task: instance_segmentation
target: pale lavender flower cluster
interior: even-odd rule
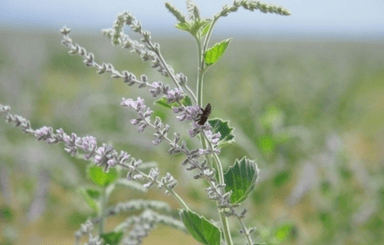
[[[177,119],[181,121],[187,120],[188,121],[197,121],[202,113],[200,107],[197,105],[193,106],[185,106],[187,107],[182,106],[178,107],[174,107],[172,108],[174,113],[178,114],[178,116],[176,116]]]
[[[168,124],[164,125],[159,117],[156,117],[154,124],[154,127],[156,131],[154,134],[155,138],[156,139],[152,141],[154,145],[158,145],[159,144],[166,138],[168,133],[170,129],[170,127]]]
[[[145,175],[137,170],[142,163],[143,162],[140,160],[133,160],[128,166],[127,164],[128,170],[127,179],[130,180],[141,180],[145,178],[148,182],[143,185],[143,187],[148,188],[152,187],[156,182],[157,184],[159,189],[162,189],[165,185],[166,187],[165,194],[169,193],[169,190],[172,190],[177,184],[177,180],[169,173],[168,172],[164,178],[163,176],[159,182],[158,178],[159,176],[159,172],[158,168],[151,168],[149,174]]]
[[[166,95],[167,101],[167,103],[172,104],[170,103],[176,102],[180,104],[182,99],[185,97],[183,93],[180,89],[176,88],[173,90],[169,90]]]
[[[160,81],[156,81],[152,83],[148,83],[148,78],[145,74],[140,76],[140,80],[136,78],[134,74],[125,70],[120,72],[115,69],[111,63],[105,63],[99,64],[95,62],[93,54],[89,52],[83,47],[77,44],[73,44],[72,39],[68,35],[72,29],[64,27],[60,30],[63,36],[62,44],[70,49],[69,52],[71,54],[77,54],[84,58],[84,63],[89,67],[95,67],[98,74],[102,74],[106,72],[111,73],[111,78],[122,78],[129,87],[137,83],[139,88],[149,87],[149,91],[153,97],[157,97],[161,94],[167,96],[170,90],[170,86],[165,84]],[[179,83],[185,85],[187,80],[187,79],[182,73],[178,73],[176,77]],[[159,67],[160,62],[157,58],[155,65]],[[136,47],[135,51],[136,50],[141,50]],[[152,51],[151,55],[155,55]],[[149,55],[145,55],[142,57],[146,57]],[[134,42],[137,43],[137,41]]]
[[[160,93],[161,94],[167,95],[169,90],[170,90],[170,86],[168,85],[164,85],[163,82],[156,82],[156,81],[152,83],[152,88],[149,90],[153,97],[157,97]]]
[[[125,11],[125,12],[120,13],[115,21],[112,29],[106,29],[102,31],[103,34],[111,39],[113,45],[120,45],[124,48],[130,48],[132,52],[137,54],[141,57],[143,61],[151,60],[153,68],[158,68],[158,71],[164,76],[173,76],[173,68],[169,65],[167,65],[159,54],[160,49],[160,45],[157,43],[151,43],[151,36],[150,32],[142,29],[141,22],[137,20],[130,12]],[[145,44],[142,44],[135,40],[132,40],[128,35],[124,34],[123,29],[124,25],[128,25],[132,31],[138,33],[144,37],[140,40]]]
[[[128,237],[123,240],[123,244],[130,245],[138,245],[142,243],[143,238],[149,235],[149,232],[155,228],[157,224],[165,224],[171,227],[182,230],[182,231],[186,231],[186,230],[182,222],[176,220],[164,215],[159,214],[151,210],[146,210],[139,216],[132,216],[128,218],[124,221],[124,228],[126,229],[131,228],[130,233],[129,231]]]
[[[146,108],[146,107],[142,98],[138,97],[136,102],[135,101],[131,99],[127,99],[123,98],[121,104],[122,106],[126,106],[130,108],[135,110],[139,115],[139,118],[136,119],[132,119],[131,122],[134,125],[138,125],[138,131],[142,133],[149,124],[150,118],[153,112],[150,108]]]
[[[56,130],[56,134],[54,133],[52,128],[44,126],[35,130],[32,129],[29,121],[19,116],[14,116],[9,113],[11,107],[0,105],[0,112],[6,113],[6,121],[9,123],[14,123],[16,127],[22,127],[24,132],[34,135],[38,140],[43,140],[49,144],[53,144],[63,142],[65,145],[65,151],[73,156],[78,155],[78,149],[80,149],[86,153],[84,159],[89,160],[93,158],[93,161],[99,166],[103,166],[105,171],[114,166],[119,165],[128,169],[127,178],[129,180],[133,179],[138,180],[144,179],[150,182],[144,184],[144,188],[150,188],[155,183],[157,183],[160,189],[166,186],[166,194],[177,185],[177,182],[170,173],[167,173],[165,177],[161,177],[161,181],[156,180],[159,176],[159,171],[156,167],[151,169],[149,175],[143,173],[137,168],[142,164],[142,160],[137,160],[133,158],[127,152],[121,151],[119,155],[116,150],[111,146],[103,143],[102,146],[98,147],[96,138],[92,136],[78,137],[74,132],[70,136],[66,134],[63,129]],[[123,104],[136,110],[140,115],[145,116],[144,111],[146,107],[143,103],[144,101],[139,97],[137,101],[127,100],[123,100],[127,103]]]
[[[78,243],[82,237],[82,236],[87,235],[88,237],[88,242],[84,244],[89,245],[100,245],[104,244],[102,239],[98,236],[94,236],[92,235],[92,231],[94,227],[93,223],[89,220],[83,224],[81,224],[81,229],[76,232],[75,233],[76,239]]]
[[[207,123],[203,125],[198,124],[197,120],[196,122],[195,120],[192,124],[192,129],[188,130],[188,132],[191,138],[195,137],[198,134],[204,132],[202,131],[207,131],[211,130],[211,126]]]

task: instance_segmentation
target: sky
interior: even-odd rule
[[[295,36],[332,37],[347,39],[375,39],[384,40],[384,0],[367,0],[363,1],[351,0],[319,0],[315,1],[303,0],[273,0],[264,2],[282,5],[291,11],[292,15],[288,17],[271,14],[264,14],[258,11],[252,12],[242,9],[220,20],[215,31],[219,34],[224,33],[234,35],[257,37],[258,36],[272,36],[284,38],[294,38]],[[54,32],[65,25],[80,32],[98,33],[102,29],[111,27],[117,13],[127,10],[131,12],[142,22],[144,29],[149,30],[153,33],[160,33],[164,35],[177,35],[181,32],[172,27],[176,22],[175,18],[165,9],[163,0],[111,0],[107,1],[97,0],[88,1],[76,0],[57,1],[53,0],[0,0],[0,30],[35,31],[43,31]],[[231,4],[232,0],[193,0],[200,8],[202,17],[210,17],[220,10],[223,4]],[[170,0],[176,7],[186,13],[185,0]]]

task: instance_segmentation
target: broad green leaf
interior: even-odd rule
[[[206,245],[220,245],[221,233],[218,227],[217,227],[212,223],[205,218],[192,211],[186,210],[181,210],[180,215],[183,222],[189,233],[199,242]]]
[[[177,23],[175,26],[176,28],[180,30],[189,32],[191,28],[190,24],[187,22],[183,22],[185,23]]]
[[[224,175],[224,179],[226,186],[225,188],[226,192],[231,191],[233,192],[230,198],[231,203],[239,203],[245,200],[255,187],[257,178],[259,173],[259,170],[255,161],[248,159],[244,157],[240,160],[236,160],[234,165],[230,167]]]
[[[204,54],[204,60],[207,66],[208,64],[208,66],[212,65],[218,61],[225,52],[231,40],[231,38],[224,40],[219,43],[217,43],[212,47],[207,50]]]
[[[156,101],[155,100],[155,104],[157,104],[166,108],[171,109],[173,107],[178,107],[179,105],[179,104],[175,102],[171,103],[167,103],[167,99],[164,97],[162,97],[162,98]],[[189,96],[185,96],[182,100],[181,103],[185,106],[191,106],[192,104],[192,102]]]
[[[88,177],[97,185],[101,187],[105,187],[112,183],[112,182],[118,178],[118,173],[116,169],[117,168],[111,168],[108,173],[104,172],[102,168],[95,165],[90,165],[90,166],[88,169]]]
[[[118,245],[123,237],[123,232],[111,232],[109,233],[105,233],[100,235],[100,237],[104,240],[104,244],[114,245]]]
[[[92,197],[87,190],[87,189],[82,188],[84,189],[79,189],[78,191],[82,196],[90,208],[91,208],[96,212],[98,212],[99,208],[99,201],[98,203],[97,198]]]
[[[208,120],[209,123],[212,128],[212,131],[215,135],[215,133],[220,132],[221,136],[219,142],[219,143],[221,146],[226,144],[231,143],[234,141],[234,135],[232,134],[233,128],[229,126],[229,121],[223,121],[222,119],[216,118],[214,119]]]

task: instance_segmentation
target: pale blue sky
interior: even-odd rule
[[[345,39],[358,37],[363,39],[376,38],[384,38],[384,0],[367,0],[363,1],[351,0],[320,0],[316,1],[304,0],[272,0],[267,2],[280,4],[291,10],[293,16],[287,17],[280,16],[273,14],[264,14],[260,12],[252,12],[242,9],[222,19],[217,26],[216,33],[225,33],[233,35],[254,36],[270,36],[293,37],[297,35],[340,37]],[[180,32],[172,27],[176,22],[174,17],[165,9],[163,0],[111,0],[107,1],[99,0],[88,1],[78,0],[57,1],[51,0],[35,0],[31,1],[21,0],[2,0],[0,4],[0,29],[56,31],[64,25],[79,31],[97,32],[104,28],[108,28],[112,25],[117,13],[126,10],[131,11],[142,23],[144,27],[152,32],[159,32],[163,34],[176,34]],[[210,17],[220,9],[223,4],[233,2],[229,0],[195,0],[201,10],[203,16]],[[171,0],[170,2],[177,6],[181,10],[185,11],[185,0]]]

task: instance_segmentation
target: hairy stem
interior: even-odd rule
[[[106,188],[103,188],[101,197],[100,202],[100,217],[99,230],[99,234],[103,234],[104,233],[104,229],[105,211],[107,203]]]
[[[201,108],[203,105],[203,78],[205,70],[204,69],[204,54],[207,48],[208,43],[214,26],[219,17],[215,16],[209,29],[206,37],[204,41],[203,50],[201,47],[201,42],[196,37],[195,39],[197,43],[198,51],[198,71],[197,90],[198,104]],[[232,237],[231,237],[228,220],[224,213],[223,213],[218,210],[219,214],[220,221],[222,229],[227,245],[233,245]],[[220,160],[216,154],[214,154],[214,157],[216,165],[216,170],[218,171],[219,179],[219,184],[224,184],[224,175],[222,165]],[[207,143],[210,149],[213,149],[212,145],[209,140],[208,140],[203,130],[202,134],[201,141],[203,148],[207,148]],[[209,162],[209,157],[208,160]]]
[[[233,243],[231,235],[229,226],[228,219],[225,214],[219,211],[221,224],[223,229],[224,236],[227,243],[227,245],[232,245]],[[222,166],[220,159],[216,153],[213,153],[213,156],[215,160],[215,164],[218,174],[219,180],[219,184],[225,184],[224,179],[224,174]],[[211,143],[208,139],[204,132],[202,132],[202,136],[203,135],[205,140],[208,144],[209,148],[212,149],[213,147]]]
[[[249,231],[246,227],[243,221],[243,220],[238,217],[237,218],[241,226],[245,236],[246,236],[247,240],[249,245],[253,245],[253,244]]]

